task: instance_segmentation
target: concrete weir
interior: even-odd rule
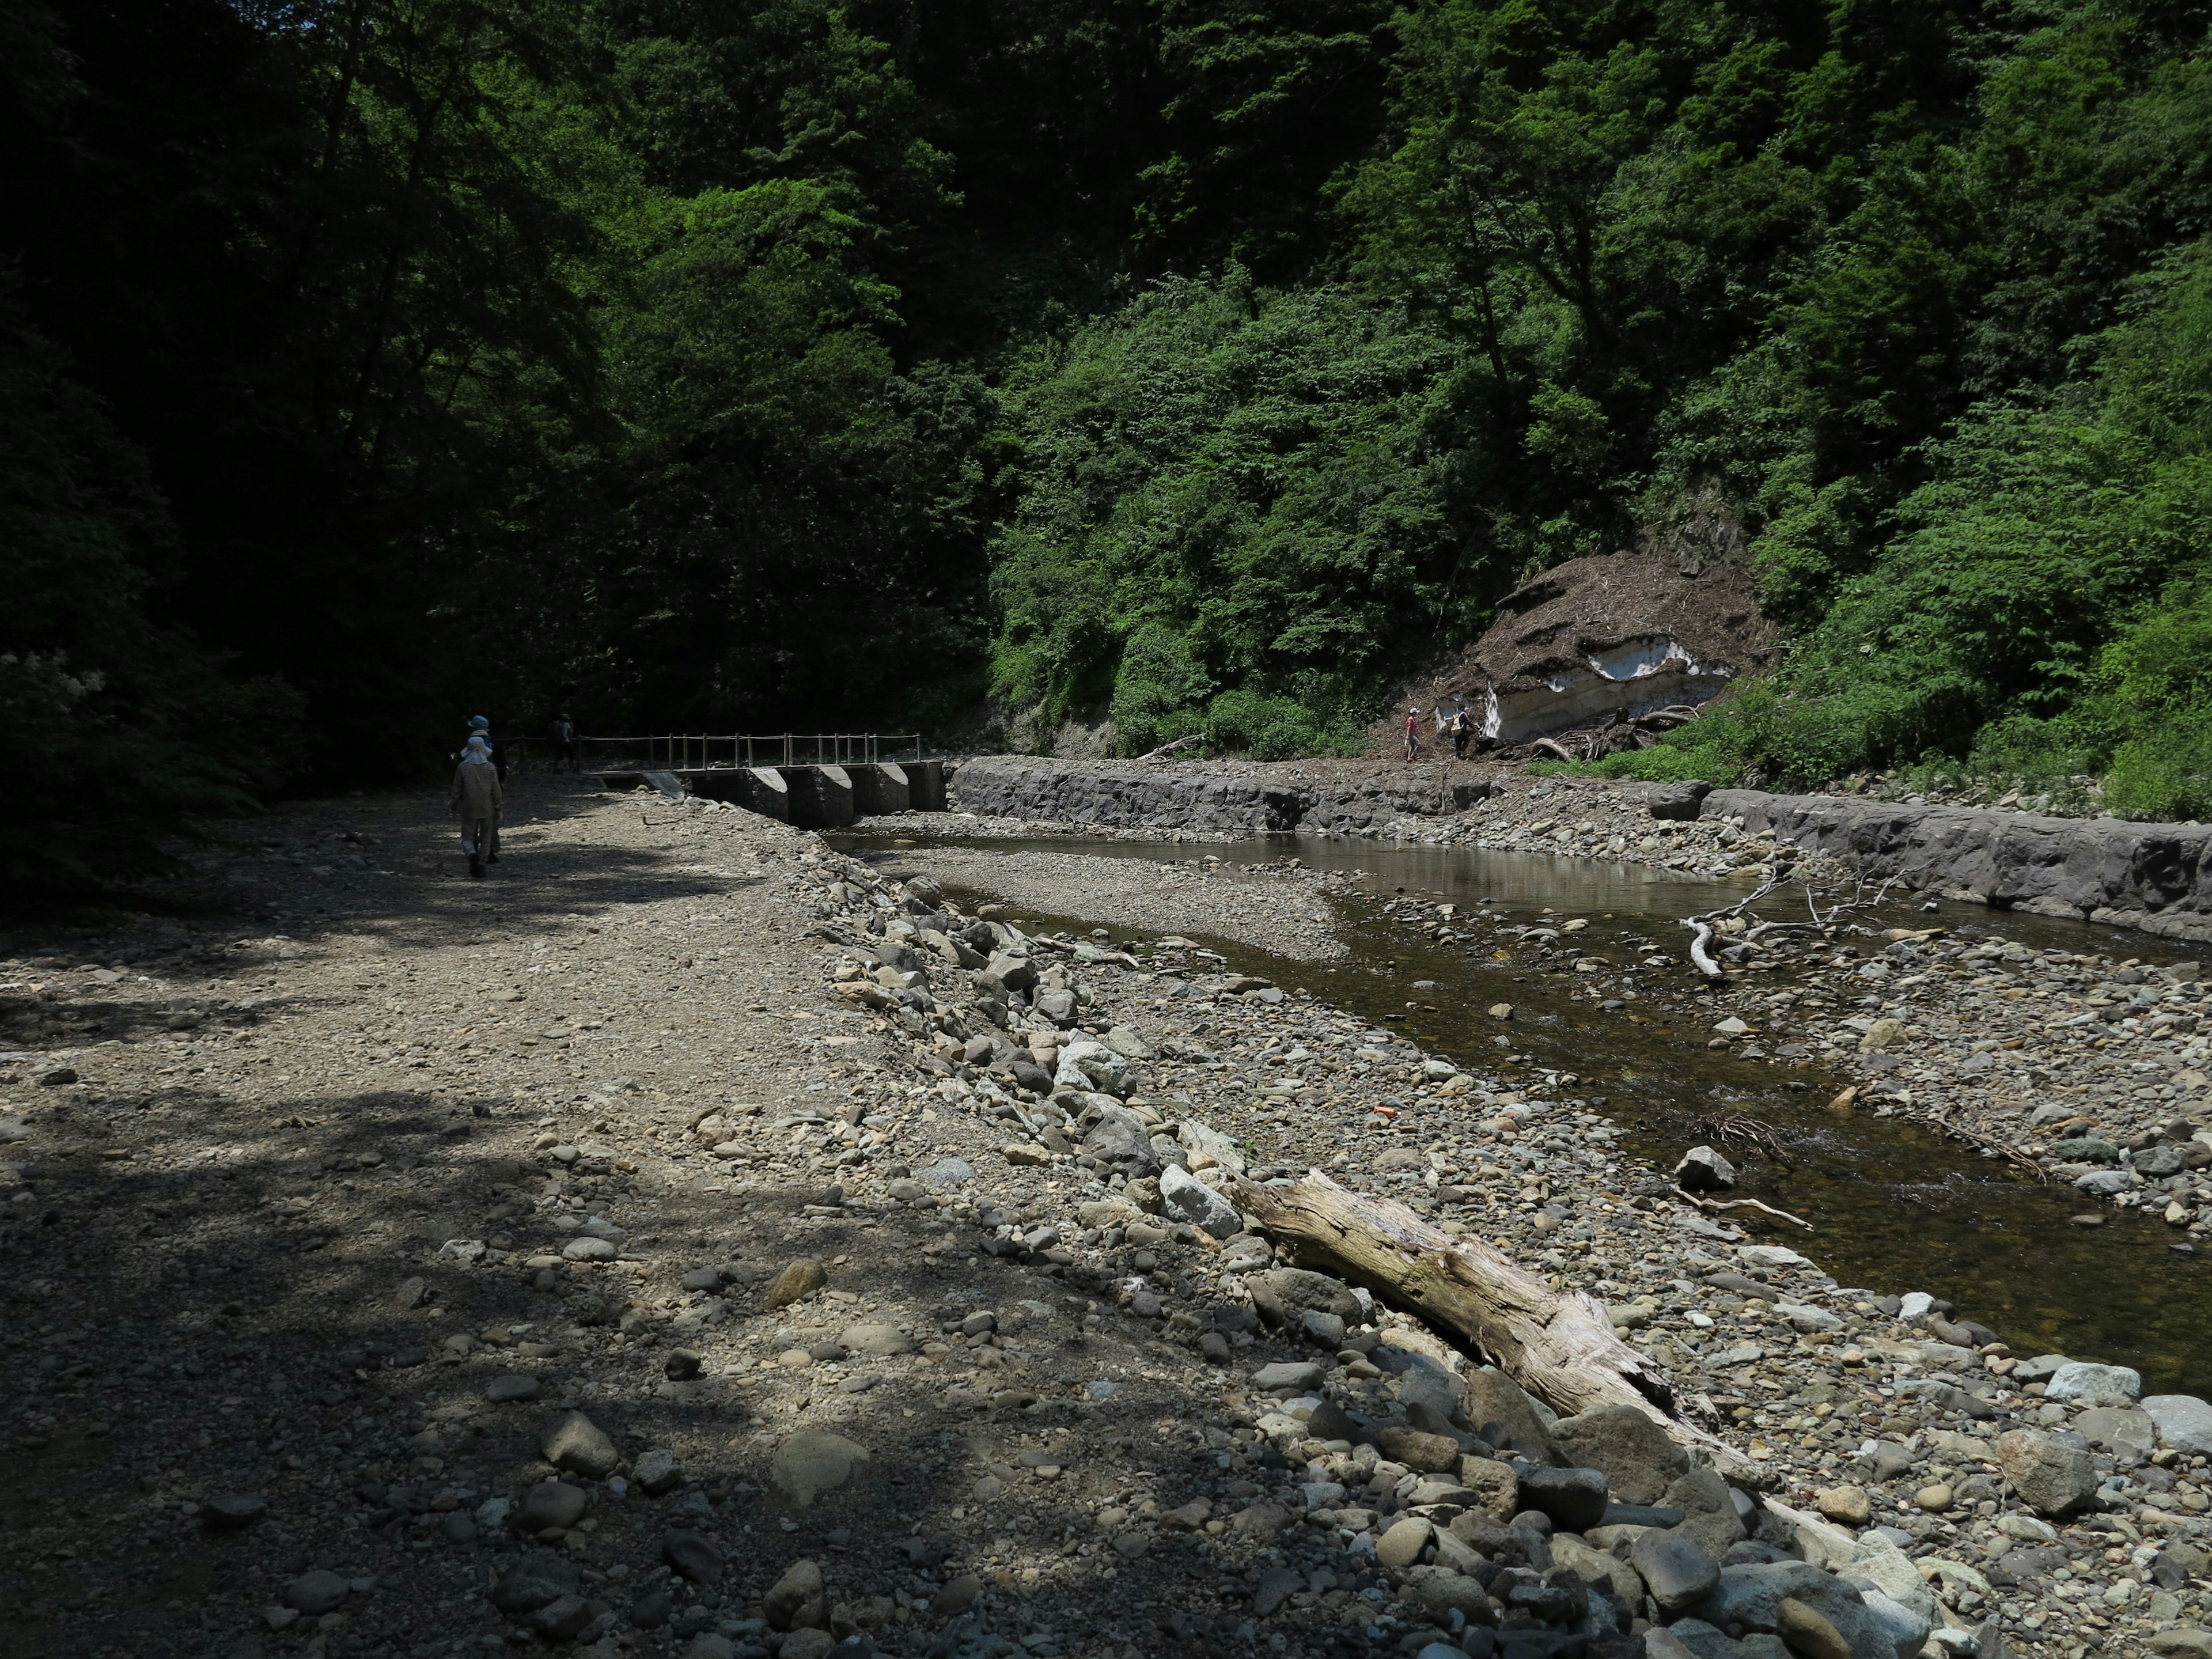
[[[608,770],[599,774],[604,787],[625,791],[646,785],[669,793],[672,782],[686,793],[730,803],[803,829],[849,826],[859,817],[889,815],[910,810],[942,811],[946,799],[943,766],[939,761],[896,763],[684,769],[672,771]]]

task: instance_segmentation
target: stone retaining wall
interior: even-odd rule
[[[2132,927],[2169,938],[2212,940],[2212,827],[2047,817],[2012,812],[1822,796],[1794,796],[1733,789],[1715,791],[1704,802],[1704,817],[1741,815],[1751,832],[1771,827],[1780,842],[1850,859],[1867,875],[1993,906]]]
[[[1072,768],[1049,761],[993,757],[964,763],[950,782],[960,809],[983,815],[1135,828],[1230,834],[1359,830],[1402,817],[1455,811],[1492,792],[1487,783],[1458,784],[1441,798],[1436,782],[1421,777],[1384,777],[1339,785],[1310,783],[1279,776],[1231,777],[1182,775],[1140,766]]]

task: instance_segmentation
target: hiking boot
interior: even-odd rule
[[[500,860],[500,855],[492,853],[486,860],[489,864],[497,864]]]
[[[470,872],[472,878],[483,878],[485,874],[484,862],[479,857],[471,856],[469,862]]]

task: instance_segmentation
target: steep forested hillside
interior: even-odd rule
[[[113,866],[137,830],[258,788],[407,775],[441,752],[459,709],[535,726],[567,704],[589,726],[940,726],[991,705],[1030,732],[1109,712],[1124,748],[1198,730],[1217,746],[1280,754],[1348,744],[1395,674],[1480,629],[1492,599],[1536,568],[1619,543],[1691,493],[1719,489],[1750,529],[1770,607],[1799,640],[1778,682],[1630,764],[1802,780],[1932,757],[2043,778],[2112,769],[2112,801],[2131,811],[2200,811],[2205,368],[2212,82],[2203,12],[2072,4],[1298,3],[1294,0],[951,0],[930,6],[802,0],[0,0],[0,570],[19,602],[0,621],[0,761],[101,777],[9,829],[8,872]]]

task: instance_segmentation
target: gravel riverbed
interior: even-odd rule
[[[1020,872],[1010,910],[959,909],[902,849],[855,857],[739,810],[587,794],[539,780],[518,787],[502,863],[470,883],[434,809],[398,798],[308,804],[254,823],[146,913],[90,931],[18,934],[0,969],[11,1379],[4,1421],[7,1651],[46,1655],[447,1655],[520,1649],[729,1656],[1468,1653],[1484,1659],[1905,1659],[1921,1651],[2212,1655],[2204,1576],[2212,1407],[2135,1395],[2127,1373],[2003,1350],[1964,1308],[1870,1297],[1673,1197],[1565,1073],[1507,1076],[1443,1059],[1291,986],[1253,981],[1171,927],[1322,956],[1319,878],[1190,879],[1151,916],[1129,872]],[[1284,1269],[1216,1190],[1226,1169],[1285,1180],[1314,1163],[1590,1293],[1760,1474],[1733,1490],[1636,1421],[1564,1419],[1346,1286]],[[1126,902],[1125,935],[1039,937],[1010,921]]]

